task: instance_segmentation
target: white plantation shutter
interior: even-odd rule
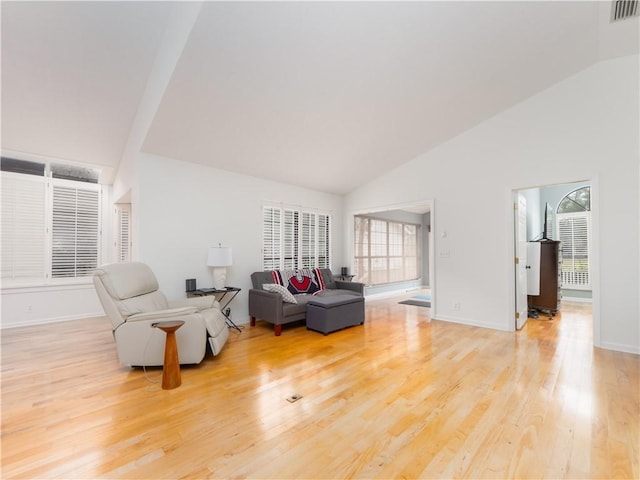
[[[45,192],[45,176],[27,175],[8,172],[2,172],[2,230],[1,234],[2,256],[1,275],[4,284],[17,284],[22,283],[29,284],[40,283],[44,281],[46,269],[45,250],[46,235],[45,208],[46,197]]]
[[[316,249],[316,215],[312,213],[302,212],[301,248],[302,254],[300,266],[304,268],[311,268],[315,267]]]
[[[100,187],[97,182],[99,172],[86,168],[62,164],[52,164],[2,157],[0,162],[2,185],[2,223],[1,240],[2,254],[1,273],[3,286],[21,286],[44,285],[71,278],[91,276],[98,263],[100,242]]]
[[[561,271],[563,287],[574,288],[590,288],[590,247],[589,243],[590,233],[590,211],[561,214],[557,214],[557,221],[559,240],[561,241],[562,263]]]
[[[323,267],[330,267],[330,216],[296,209],[265,206],[263,210],[263,270]]]
[[[91,276],[98,263],[99,241],[99,190],[96,185],[90,184],[79,186],[72,185],[68,182],[55,182],[53,186],[52,217],[52,278]]]
[[[281,250],[281,209],[270,207],[264,207],[263,212],[263,270],[271,270],[280,268]]]
[[[329,219],[328,215],[318,214],[318,233],[317,237],[318,241],[317,260],[317,267],[322,268],[330,268],[329,259],[329,246],[330,242]]]
[[[298,250],[299,216],[299,212],[291,210],[284,210],[283,239],[282,245],[283,257],[277,268],[293,269],[297,267],[298,259]]]
[[[117,208],[117,248],[118,262],[125,262],[130,261],[131,255],[130,249],[131,243],[130,231],[131,213],[130,203],[125,205],[119,205]]]

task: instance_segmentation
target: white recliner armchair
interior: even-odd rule
[[[207,340],[214,355],[218,354],[226,342],[229,334],[224,315],[214,297],[197,297],[174,301],[168,301],[163,293],[158,290],[159,286],[154,274],[146,264],[138,262],[128,262],[104,265],[95,270],[93,280],[99,298],[106,314],[112,323],[115,342],[120,363],[130,366],[156,366],[163,365],[164,355],[165,333],[151,326],[157,322],[172,320],[182,320],[186,323],[176,331],[176,337],[180,364],[198,364],[205,357]]]

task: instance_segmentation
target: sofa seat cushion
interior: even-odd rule
[[[302,315],[302,318],[304,318],[306,311],[306,307],[308,302],[313,299],[317,296],[321,295],[321,292],[316,295],[301,294],[293,296],[296,298],[297,302],[296,304],[283,303],[283,313],[285,317],[297,315]]]

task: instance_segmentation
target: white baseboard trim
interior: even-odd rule
[[[562,299],[563,303],[565,301],[577,303],[592,303],[592,298],[576,297],[569,297],[563,296]]]
[[[432,320],[436,320],[459,324],[476,327],[492,329],[493,330],[506,331],[504,332],[510,331],[499,325],[494,325],[477,322],[466,318],[444,315],[435,314],[432,318]]]
[[[636,346],[611,342],[601,342],[599,348],[620,352],[633,354],[640,355],[640,346]]]
[[[68,321],[77,320],[100,317],[105,317],[106,319],[104,312],[96,312],[92,313],[82,314],[72,316],[58,317],[51,318],[37,319],[19,322],[7,322],[9,323],[2,322],[0,329],[4,329],[48,324],[57,323]]]
[[[364,297],[371,300],[382,299],[395,296],[401,295],[403,294],[431,288],[427,286],[416,286],[414,287],[409,287],[397,290],[383,292],[371,294],[367,294],[365,293]]]

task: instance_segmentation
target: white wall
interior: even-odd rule
[[[262,202],[280,202],[328,211],[332,216],[332,268],[336,273],[343,264],[342,197],[193,164],[151,155],[140,155],[138,161],[138,201],[134,207],[138,218],[137,244],[140,260],[149,264],[156,274],[162,290],[170,299],[185,298],[185,278],[195,278],[199,287],[211,287],[213,282],[210,269],[206,265],[208,247],[220,244],[233,248],[233,265],[227,270],[227,284],[239,287],[243,289],[232,305],[232,317],[236,323],[248,322],[248,291],[251,286],[250,273],[262,269]]]
[[[595,282],[599,282],[599,293],[594,296],[595,343],[603,347],[640,353],[639,304],[639,234],[637,209],[639,202],[639,58],[635,55],[599,63],[521,103],[379,178],[346,197],[345,208],[346,220],[353,213],[374,206],[393,205],[421,197],[434,198],[435,296],[435,318],[510,331],[514,329],[513,216],[510,198],[512,190],[585,179],[592,180],[593,189],[594,243]],[[450,251],[449,259],[438,256],[441,251]],[[459,312],[453,309],[453,302],[462,304]],[[351,255],[350,244],[345,242],[345,253]]]
[[[80,285],[68,285],[29,287],[12,289],[5,289],[1,290],[2,312],[2,328],[40,324],[99,316],[104,314],[92,283],[88,283]]]
[[[540,202],[540,190],[538,187],[533,189],[525,189],[518,192],[524,196],[526,201],[527,232],[526,237],[529,242],[542,236],[543,229],[542,226],[544,222],[544,216],[541,211]]]

